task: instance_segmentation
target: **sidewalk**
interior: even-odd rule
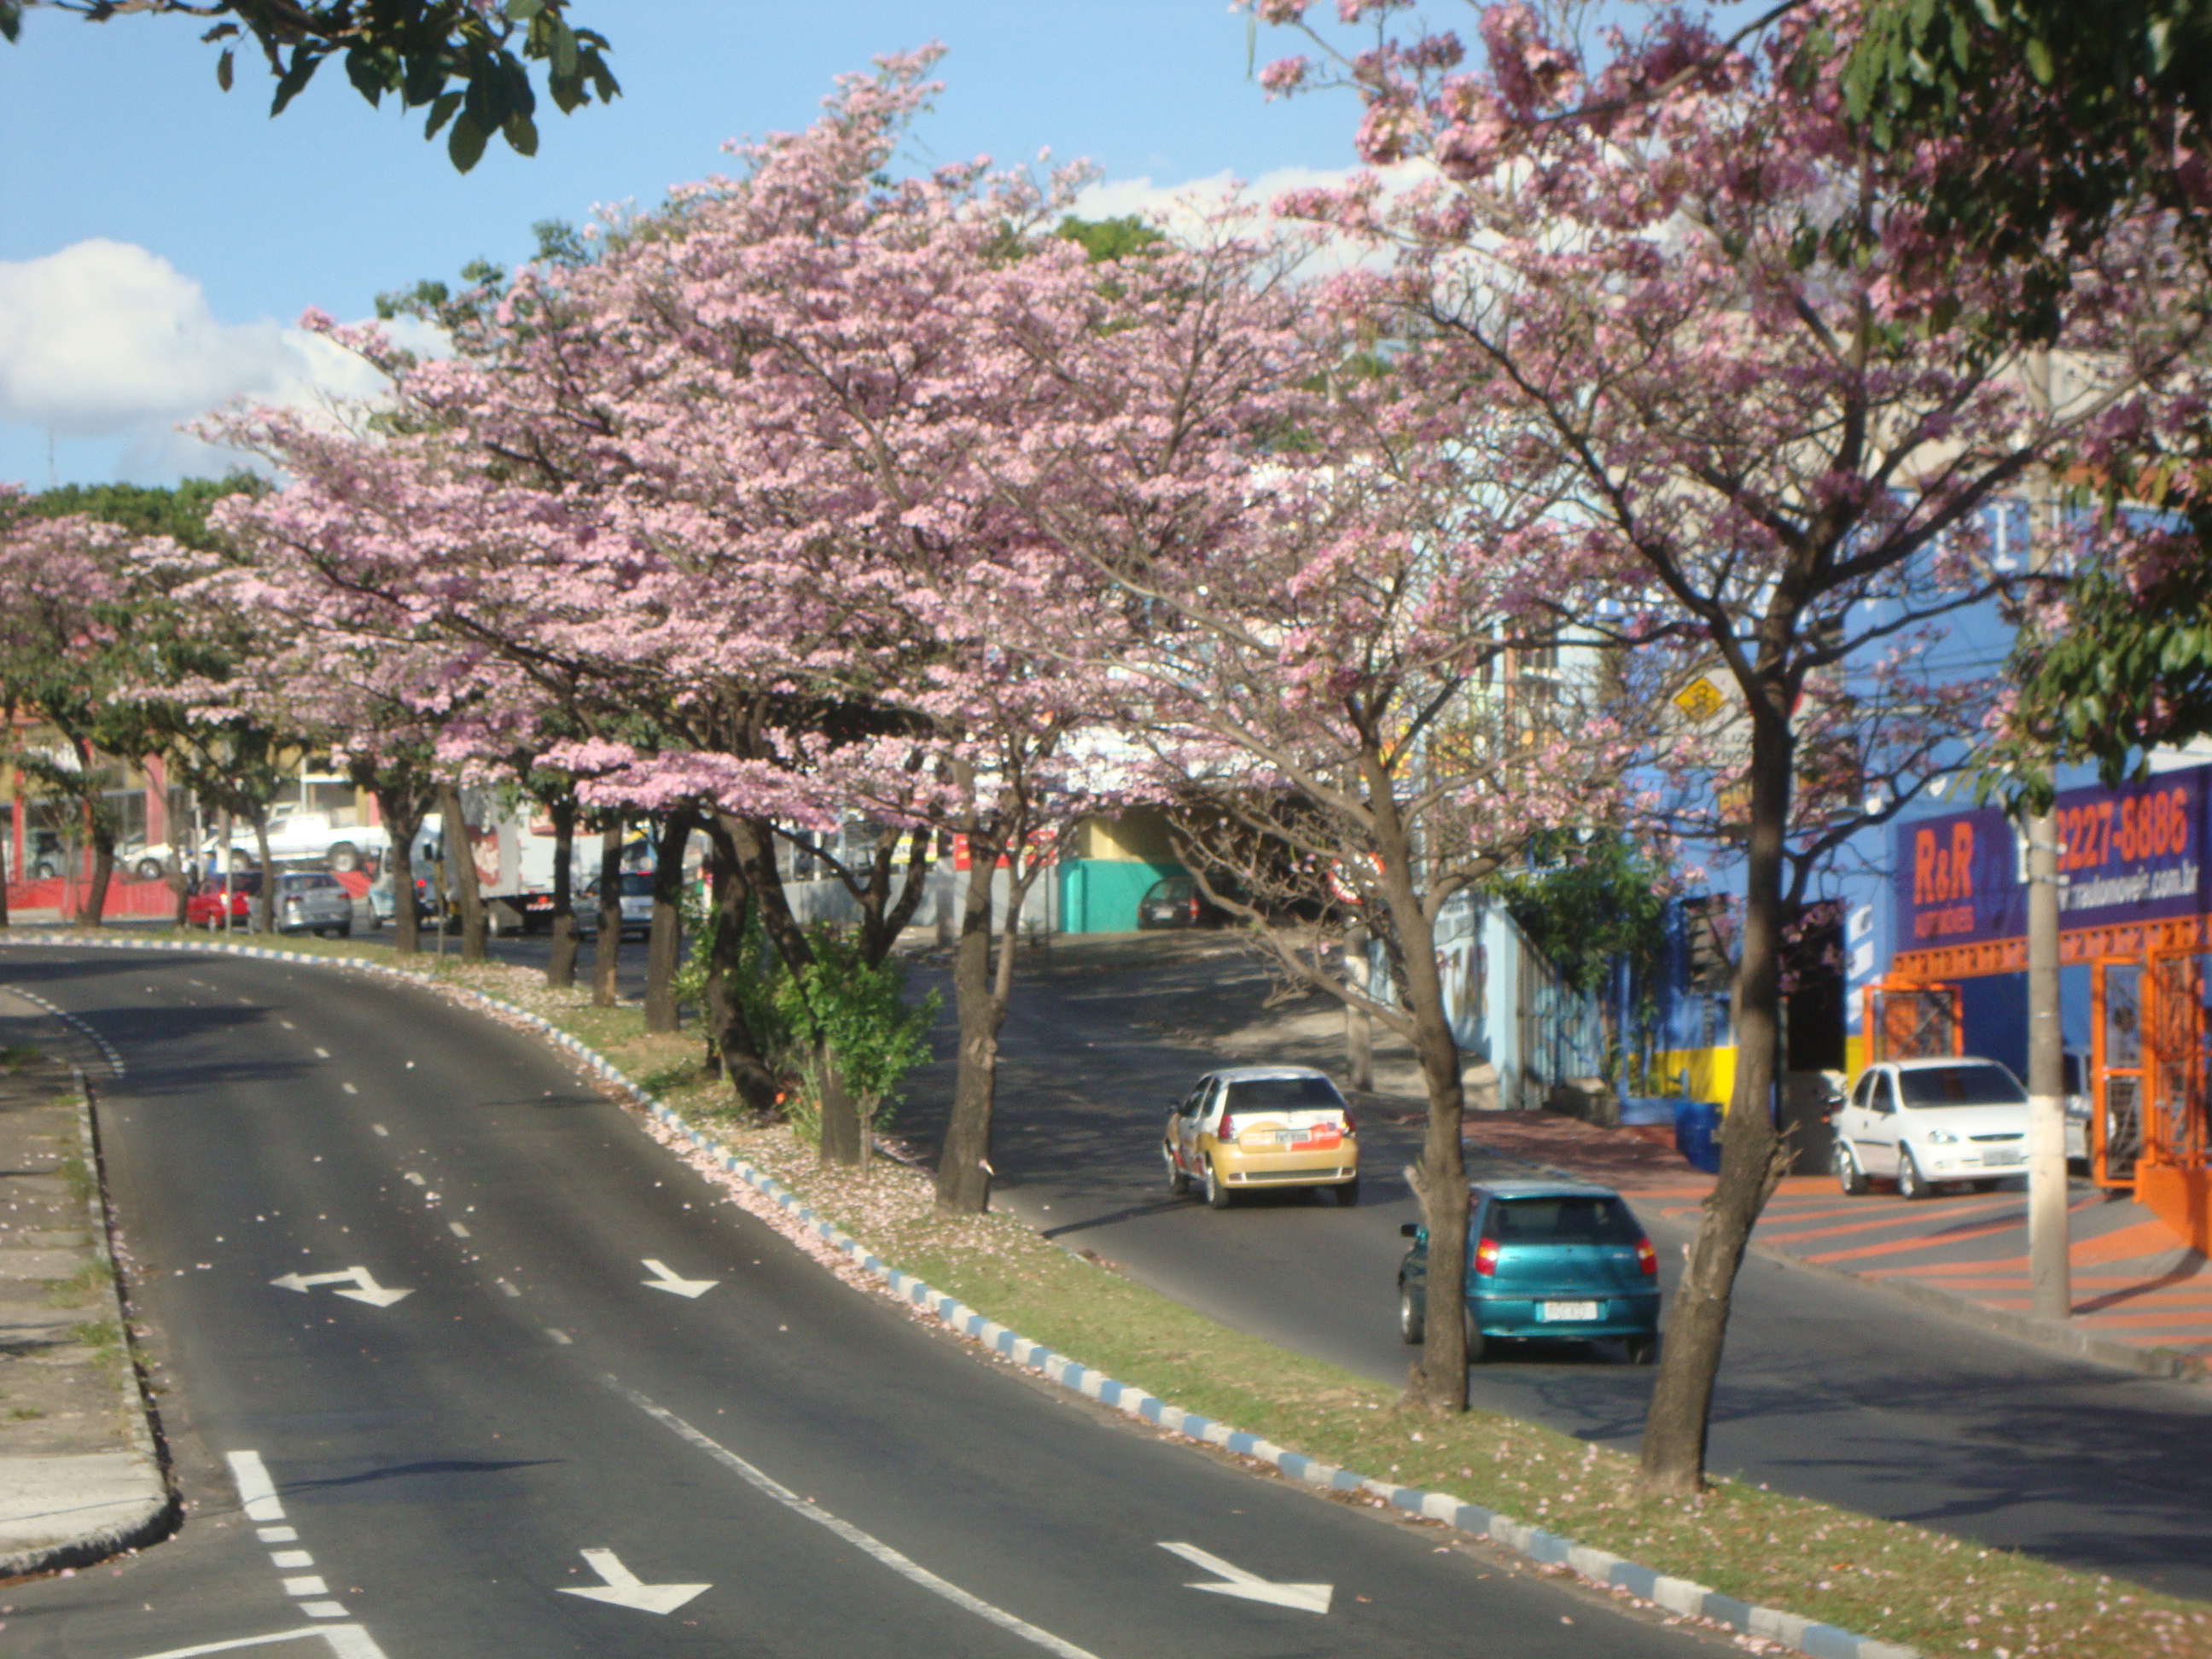
[[[2070,1229],[2074,1318],[2063,1329],[2029,1318],[2026,1180],[2009,1179],[1995,1193],[1944,1194],[1910,1204],[1881,1185],[1861,1197],[1844,1196],[1829,1176],[1785,1177],[1753,1235],[1753,1250],[1889,1285],[1917,1300],[1961,1300],[2015,1334],[2058,1343],[2131,1368],[2204,1376],[2212,1352],[2212,1264],[2177,1241],[2171,1229],[2144,1207],[2077,1182],[2073,1187]],[[1715,1182],[1682,1161],[1666,1131],[1612,1130],[1545,1114],[1471,1114],[1466,1132],[1468,1143],[1511,1158],[1540,1163],[1613,1187],[1650,1217],[1689,1222]]]
[[[128,1357],[112,1273],[107,1264],[105,1215],[94,1183],[88,1125],[68,1063],[99,1062],[89,1043],[37,1006],[0,988],[0,1578],[85,1564],[156,1536],[168,1526],[173,1507]]]

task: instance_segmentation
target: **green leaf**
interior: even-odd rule
[[[554,76],[571,81],[576,77],[578,66],[578,45],[574,33],[565,22],[556,18],[553,23],[553,35],[550,56],[551,72]]]
[[[388,65],[380,60],[380,55],[363,46],[356,46],[347,53],[345,63],[346,72],[352,85],[373,107],[380,105],[381,97],[387,88]]]
[[[461,94],[449,92],[436,98],[432,104],[424,134],[426,141],[434,137],[439,130],[452,118],[462,103]]]
[[[272,118],[281,114],[289,103],[308,83],[319,65],[320,57],[311,53],[304,47],[295,47],[290,64],[281,78],[275,94],[270,113]]]
[[[220,89],[227,93],[231,90],[234,83],[234,50],[227,49],[220,54],[216,72],[216,77]]]
[[[526,22],[536,17],[544,9],[545,0],[506,0],[504,14],[507,20],[514,22]]]
[[[465,173],[471,170],[481,158],[487,144],[488,134],[477,123],[471,113],[465,111],[454,122],[448,140],[449,158],[458,172]]]
[[[11,44],[18,40],[21,25],[21,0],[0,0],[0,37]]]
[[[2024,53],[2029,70],[2039,84],[2049,86],[2055,80],[2055,64],[2048,41],[2039,34],[2027,39],[2024,45]]]
[[[518,111],[510,116],[501,130],[511,149],[526,157],[536,155],[538,139],[534,123],[527,112]]]

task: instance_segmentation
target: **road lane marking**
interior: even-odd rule
[[[573,1338],[563,1331],[552,1328],[544,1328],[549,1337],[557,1345],[567,1346],[573,1344]]]
[[[1097,1659],[1096,1656],[976,1596],[924,1568],[894,1548],[804,1498],[688,1423],[613,1378],[603,1379],[613,1391],[774,1500],[826,1529],[916,1584],[1063,1659]]]
[[[272,1481],[258,1451],[244,1450],[228,1453],[227,1459],[247,1517],[257,1522],[282,1522],[286,1516]]]
[[[1187,1583],[1187,1588],[1323,1614],[1328,1611],[1333,1594],[1331,1583],[1273,1583],[1235,1565],[1189,1542],[1161,1542],[1158,1547],[1217,1576],[1221,1582]]]
[[[620,1562],[614,1551],[586,1547],[579,1553],[605,1582],[601,1587],[562,1587],[562,1593],[659,1615],[673,1612],[713,1586],[706,1583],[647,1584]]]
[[[239,1638],[171,1650],[157,1654],[140,1656],[138,1659],[198,1659],[201,1656],[284,1643],[304,1638],[319,1638],[327,1643],[334,1659],[386,1659],[386,1656],[363,1627],[356,1625],[304,1627],[262,1636]]]
[[[504,1294],[510,1297],[520,1297],[522,1292],[510,1282],[502,1279],[495,1281]]]
[[[380,1137],[388,1137],[390,1132],[386,1127],[380,1124],[373,1124],[372,1127],[376,1134]]]
[[[411,1289],[384,1287],[378,1285],[368,1269],[359,1265],[335,1272],[303,1275],[292,1272],[268,1282],[273,1286],[307,1294],[316,1285],[352,1283],[356,1288],[337,1290],[334,1294],[381,1308],[390,1306],[414,1293]]]
[[[719,1284],[719,1279],[687,1280],[678,1276],[662,1262],[655,1259],[643,1259],[642,1264],[657,1276],[653,1279],[641,1282],[647,1286],[695,1300]]]
[[[354,1084],[349,1081],[342,1083],[342,1090],[349,1095],[357,1095],[359,1091]]]
[[[272,1480],[258,1450],[231,1451],[225,1455],[248,1518],[258,1522],[281,1522],[286,1518]],[[341,1659],[383,1659],[380,1651],[358,1626],[332,1627],[332,1648]],[[319,1627],[179,1650],[149,1659],[182,1659],[184,1656],[289,1640],[302,1635],[324,1634]],[[295,1598],[327,1598],[331,1593],[324,1578],[317,1575],[299,1575],[281,1579],[286,1594]],[[349,1616],[343,1604],[330,1599],[297,1600],[299,1612],[312,1619],[343,1620]],[[313,1554],[304,1550],[271,1551],[270,1562],[279,1571],[313,1566]],[[256,1536],[263,1543],[297,1541],[297,1531],[288,1525],[260,1527]],[[338,1638],[343,1631],[352,1631],[359,1638],[357,1643]],[[349,1278],[350,1274],[318,1275],[318,1281]],[[306,1284],[287,1286],[306,1291]]]
[[[459,1221],[450,1221],[448,1224],[450,1231],[458,1237],[466,1238],[471,1236],[469,1229]]]

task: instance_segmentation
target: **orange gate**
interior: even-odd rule
[[[2212,957],[2202,951],[2154,952],[2148,962],[2143,1064],[2144,1085],[2140,1153],[2135,1170],[2136,1195],[2201,1253],[2212,1254],[2212,1172],[2206,1168],[2208,1082],[2212,1082],[2212,1019],[2208,1019],[2207,996],[2212,990]]]

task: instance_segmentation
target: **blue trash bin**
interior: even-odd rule
[[[1679,1151],[1693,1167],[1706,1173],[1718,1173],[1720,1164],[1718,1138],[1722,1112],[1718,1103],[1686,1099],[1676,1105],[1674,1115],[1674,1139]]]

